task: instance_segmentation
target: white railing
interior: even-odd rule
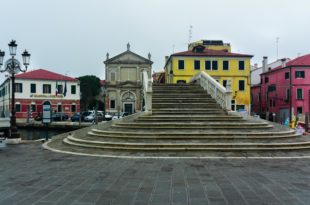
[[[143,80],[143,91],[145,106],[145,111],[147,112],[151,112],[152,108],[152,79],[148,77],[148,75],[147,71],[144,70],[142,74]]]
[[[229,80],[227,81],[226,88],[224,87],[213,78],[205,72],[203,71],[202,71],[190,79],[190,83],[195,82],[199,84],[211,95],[222,108],[228,111],[232,110],[231,109],[231,100],[232,96],[231,85],[231,81]]]

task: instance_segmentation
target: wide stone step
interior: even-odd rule
[[[127,123],[123,122],[119,122],[121,123],[116,123],[111,126],[113,127],[117,127],[129,129],[216,129],[214,128],[221,129],[253,129],[261,129],[272,128],[273,126],[266,123],[246,123],[248,122],[240,123],[234,123],[230,122],[228,123],[223,122],[219,123],[213,122],[203,122],[179,123],[181,122],[173,123],[160,123],[158,122],[154,123],[150,122],[146,123],[130,122]]]
[[[225,151],[248,150],[283,150],[306,149],[310,149],[310,142],[298,142],[276,143],[133,143],[129,142],[125,143],[107,142],[97,141],[90,141],[88,140],[75,138],[74,136],[69,136],[64,139],[64,143],[73,145],[77,146],[98,148],[103,149],[125,150],[146,151],[199,151],[216,150]]]
[[[205,92],[183,92],[179,91],[181,92],[153,92],[152,96],[158,96],[162,97],[169,96],[186,96],[201,97],[212,98],[211,95],[210,95]]]
[[[219,142],[224,143],[241,143],[248,142],[246,143],[253,142],[267,142],[271,143],[276,142],[301,142],[307,140],[299,135],[295,134],[270,137],[263,137],[265,138],[255,136],[251,137],[244,138],[219,136],[217,137],[205,137],[195,138],[181,137],[177,138],[163,137],[141,138],[133,136],[134,137],[119,137],[116,135],[96,135],[95,133],[89,132],[87,136],[83,136],[82,139],[93,141],[117,142],[119,143],[134,142],[153,143],[215,143]]]
[[[111,136],[126,137],[135,138],[133,137],[142,138],[172,138],[170,139],[179,138],[191,138],[195,139],[204,138],[222,138],[220,137],[229,138],[262,138],[279,137],[287,135],[295,135],[295,130],[277,131],[257,130],[244,130],[240,131],[232,130],[227,131],[223,130],[217,130],[203,131],[193,130],[190,132],[185,133],[184,131],[180,131],[176,130],[171,132],[156,130],[157,131],[147,130],[148,131],[142,130],[131,131],[127,130],[126,131],[116,130],[103,130],[93,129],[88,133],[93,133],[94,135],[103,136]]]
[[[173,141],[177,140],[188,141],[196,140],[199,141],[228,141],[226,140],[233,141],[249,141],[247,142],[254,141],[265,140],[269,141],[278,140],[296,139],[296,137],[300,138],[300,135],[293,132],[283,132],[282,134],[275,132],[253,133],[249,133],[245,132],[232,134],[228,132],[224,133],[213,133],[209,132],[203,133],[190,133],[186,134],[182,133],[168,133],[148,132],[140,133],[134,132],[130,132],[110,131],[106,131],[100,132],[102,131],[91,130],[93,131],[88,132],[88,136],[91,136],[97,138],[105,138],[121,140],[147,140],[145,141],[154,140]]]
[[[159,108],[155,109],[156,108],[152,109],[152,113],[156,115],[158,114],[173,115],[215,115],[213,114],[220,115],[227,115],[227,113],[223,110],[215,108],[207,109],[209,108],[199,109],[195,109],[193,108],[189,109],[185,108],[181,109],[169,108],[170,109],[163,108]]]
[[[216,103],[216,101],[214,99],[210,98],[209,99],[203,98],[156,98],[154,99],[153,97],[152,101],[153,105],[155,103]]]
[[[204,116],[200,115],[171,115],[173,116],[165,115],[151,115],[149,116],[142,116],[134,120],[134,121],[145,122],[153,122],[151,121],[158,122],[185,122],[183,121],[188,122],[194,121],[192,122],[201,121],[228,121],[232,122],[243,121],[245,120],[243,118],[239,116],[215,115]]]
[[[141,120],[152,120],[154,119],[165,120],[169,119],[177,121],[180,120],[188,119],[193,120],[210,120],[222,119],[231,120],[242,120],[244,119],[240,116],[228,115],[192,115],[194,116],[188,115],[156,115],[152,114],[154,115],[143,115],[136,119]]]
[[[208,93],[201,88],[200,89],[194,88],[182,88],[178,89],[180,88],[170,89],[158,89],[154,88],[156,89],[153,88],[153,92],[169,93],[173,93],[173,92],[177,93],[181,92],[188,93]]]
[[[240,122],[244,121],[243,119],[225,118],[198,118],[190,117],[180,118],[176,119],[175,117],[173,118],[139,118],[134,121],[137,122],[159,122],[157,123],[164,122],[177,122],[175,121],[184,122],[188,122],[186,123],[195,122],[231,122],[236,122],[240,121]]]
[[[177,85],[173,84],[167,85],[168,84],[164,85],[153,85],[152,88],[155,89],[201,89],[203,88],[199,85]]]
[[[220,106],[216,103],[153,103],[152,105],[153,109],[162,108],[194,108],[192,107],[199,108],[215,108],[220,109]]]
[[[188,108],[180,110],[179,108],[160,108],[152,109],[152,112],[157,111],[163,111],[167,112],[167,114],[170,112],[181,111],[189,113],[192,112],[203,112],[201,113],[211,111],[211,112],[214,111],[218,111],[225,112],[225,111],[219,108],[199,108],[191,107],[193,108]]]

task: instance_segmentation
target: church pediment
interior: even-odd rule
[[[152,64],[153,62],[148,59],[145,58],[130,51],[126,51],[112,58],[105,61],[104,63],[107,64]]]

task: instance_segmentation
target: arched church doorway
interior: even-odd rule
[[[129,91],[125,92],[122,96],[122,107],[123,112],[127,112],[129,114],[133,114],[135,111],[135,104],[136,98],[134,94],[132,92]]]

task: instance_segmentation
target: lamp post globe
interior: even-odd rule
[[[16,124],[16,119],[15,100],[15,89],[16,91],[15,82],[15,75],[19,72],[26,72],[28,67],[30,63],[30,54],[25,50],[22,55],[23,60],[23,64],[25,67],[25,69],[22,69],[22,67],[20,63],[15,57],[17,49],[17,45],[15,40],[13,40],[8,44],[11,58],[7,60],[2,71],[1,69],[0,72],[8,72],[11,76],[11,88],[12,92],[11,101],[11,110],[10,127],[10,131],[7,137],[7,143],[10,144],[15,144],[19,143],[21,139]],[[5,52],[0,50],[0,68],[3,64],[3,61],[5,53]]]
[[[0,50],[0,68],[3,64],[3,60],[5,55],[5,52]]]
[[[17,45],[15,40],[13,40],[7,45],[9,46],[10,54],[11,56],[15,56],[16,55]]]

